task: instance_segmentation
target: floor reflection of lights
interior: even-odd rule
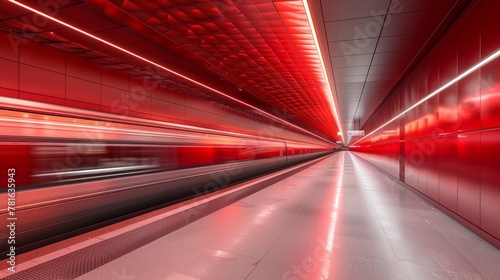
[[[328,229],[326,246],[325,247],[326,252],[325,257],[323,262],[322,275],[323,279],[328,279],[330,273],[331,265],[333,254],[333,249],[335,236],[335,232],[337,223],[341,192],[342,188],[343,180],[344,166],[343,162],[344,162],[345,153],[342,153],[341,163],[341,167],[338,179],[336,183],[335,194],[334,192],[335,198],[333,201],[332,210],[330,218],[330,221]]]

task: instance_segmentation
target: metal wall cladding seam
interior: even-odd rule
[[[457,180],[458,214],[475,224],[480,224],[480,203],[481,185],[477,179],[478,174],[481,174],[481,149],[480,145],[481,137],[481,132],[473,132],[471,133],[463,134],[458,137],[457,162]]]
[[[481,58],[485,57],[489,54],[499,49],[500,43],[500,36],[498,36],[498,12],[500,9],[500,2],[496,0],[482,0],[480,9],[481,9],[479,16],[474,16],[474,25],[480,25],[481,46],[480,44],[481,52]]]
[[[500,124],[500,60],[498,59],[481,68],[480,91],[480,100],[481,129],[499,128]]]
[[[500,165],[500,150],[499,146],[500,140],[500,130],[481,131],[480,139],[481,137],[480,148],[481,152],[480,175],[478,182],[480,181],[480,222],[481,228],[490,233],[494,233],[498,238],[498,233],[500,233],[500,224],[498,216],[500,205],[500,176],[498,168]]]
[[[480,118],[481,116],[481,93],[480,89],[481,79],[481,71],[479,70],[466,77],[458,83],[457,110],[457,126],[458,132],[479,130],[481,126]]]
[[[442,142],[438,145],[439,175],[439,181],[438,185],[439,195],[439,203],[456,213],[457,211],[457,135],[455,134],[445,136]]]

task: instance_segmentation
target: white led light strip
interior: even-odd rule
[[[268,117],[279,121],[315,137],[322,140],[332,144],[337,145],[337,144],[331,141],[313,133],[296,125],[275,116],[260,109],[256,107],[239,100],[224,93],[216,89],[195,80],[172,70],[164,66],[130,51],[87,32],[55,18],[17,1],[13,0],[7,0],[10,2],[39,15],[58,23],[69,28],[87,36],[123,52],[141,60],[162,69],[193,83],[225,97],[239,103],[244,105],[261,113]]]
[[[484,59],[467,70],[450,81],[436,90],[425,97],[387,122],[382,125],[363,137],[358,140],[349,146],[352,146],[366,138],[387,125],[392,122],[396,120],[411,110],[412,110],[424,102],[451,86],[488,63],[492,61],[500,56],[500,49],[488,56]]]
[[[338,128],[341,133],[342,140],[345,144],[344,133],[342,133],[342,128],[340,124],[340,116],[338,113],[335,103],[333,99],[333,95],[332,90],[328,77],[321,50],[312,18],[307,0],[302,0],[303,4],[307,17],[311,30],[312,35],[317,49],[318,54],[321,64],[323,72],[327,85],[327,91],[326,95],[327,99],[330,104],[332,112],[333,112],[334,116],[333,116],[337,124]]]

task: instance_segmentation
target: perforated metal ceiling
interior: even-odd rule
[[[159,33],[186,49],[191,53],[207,62],[208,68],[255,98],[307,126],[312,127],[330,137],[335,138],[338,130],[330,107],[325,97],[325,78],[322,71],[318,53],[304,9],[302,1],[249,1],[245,0],[235,1],[139,1],[112,1],[116,6],[151,27]]]

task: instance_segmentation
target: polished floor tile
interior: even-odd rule
[[[236,280],[327,279],[500,279],[500,251],[355,155],[347,152],[333,154],[306,169],[167,235],[80,277],[79,279],[114,279],[218,280],[225,279]]]

